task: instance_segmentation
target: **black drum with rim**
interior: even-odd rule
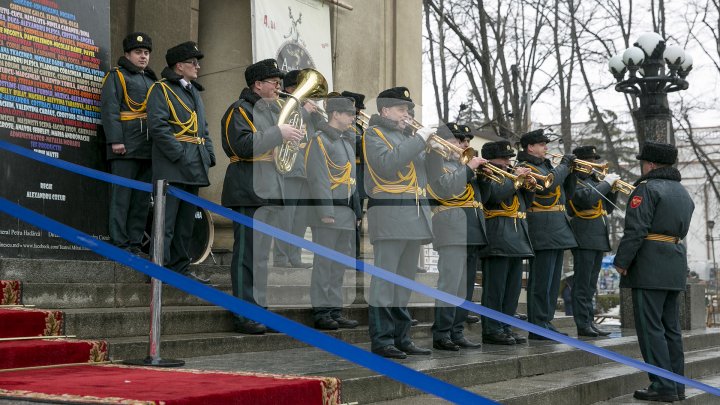
[[[207,210],[201,207],[197,207],[194,217],[193,231],[190,244],[189,255],[192,264],[199,264],[206,260],[210,254],[214,238],[214,221],[211,213]],[[148,216],[145,231],[143,235],[141,250],[150,255],[152,226],[154,215],[154,211],[151,206]]]

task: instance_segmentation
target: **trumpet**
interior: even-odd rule
[[[552,174],[549,174],[545,176],[535,173],[531,172],[525,175],[517,175],[523,177],[527,180],[523,183],[523,187],[528,190],[533,191],[541,191],[545,189],[549,188],[552,183],[554,178]],[[516,168],[512,168],[512,173],[516,174]],[[534,181],[530,182],[528,178],[532,178]]]
[[[423,128],[423,125],[418,121],[414,118],[411,117],[411,119],[403,121],[407,124],[407,125],[413,129],[413,133],[418,131],[419,129]]]
[[[476,151],[471,147],[464,149],[449,142],[436,134],[430,135],[426,144],[426,153],[435,152],[442,156],[445,159],[451,159],[453,154],[457,155],[460,163],[467,164],[472,158],[476,156]]]
[[[606,163],[600,164],[578,159],[575,159],[572,166],[572,170],[578,172],[589,174],[596,173],[600,174],[604,176],[608,173],[608,164]],[[559,154],[549,154],[555,159],[562,159],[563,155]]]
[[[534,178],[538,184],[539,188],[535,186],[535,190],[539,190],[538,191],[549,188],[552,184],[554,180],[554,174],[550,173],[544,176],[538,173],[531,172],[527,175]]]
[[[367,130],[371,117],[366,113],[362,111],[359,111],[356,119],[356,123],[364,130]]]
[[[533,185],[527,182],[527,178],[524,176],[512,174],[491,164],[484,164],[476,172],[477,174],[497,183],[502,184],[506,178],[512,181],[515,189],[523,187],[529,188],[542,187],[538,184]],[[481,169],[481,168],[491,171],[490,175]]]
[[[428,139],[426,149],[426,153],[434,152],[446,159],[450,159],[453,155],[457,156],[457,160],[465,166],[477,153],[473,147],[462,148],[449,142],[436,134],[431,134]],[[514,175],[491,164],[486,164],[480,167],[487,169],[492,172],[489,174],[480,169],[476,170],[476,174],[482,176],[500,184],[504,183],[505,178],[510,179],[513,183],[516,189],[524,186],[526,182],[526,177]]]
[[[622,180],[619,179],[614,182],[612,189],[612,192],[620,192],[624,194],[629,195],[634,191],[635,187],[631,184]]]

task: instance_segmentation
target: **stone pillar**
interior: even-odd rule
[[[221,141],[221,119],[228,106],[237,100],[246,83],[244,77],[244,69],[252,63],[251,20],[251,6],[249,0],[238,1],[234,0],[203,0],[200,7],[198,43],[205,56],[201,63],[201,70],[198,80],[205,88],[203,95],[210,134],[215,150],[217,165],[210,169],[210,186],[201,190],[201,197],[220,203],[224,177],[229,160],[223,151]],[[212,250],[232,250],[233,235],[232,230],[232,221],[214,214],[215,226],[215,238]]]
[[[679,299],[680,305],[680,325],[682,330],[691,330],[705,327],[706,318],[705,289],[704,285],[694,283],[686,285],[686,290],[680,293]],[[631,289],[623,287],[620,291],[620,312],[621,328],[634,329],[634,320]]]
[[[139,31],[147,33],[153,39],[153,51],[151,55],[150,67],[155,71],[158,76],[166,65],[164,56],[167,49],[180,43],[191,40],[198,41],[198,8],[199,0],[111,0],[111,58],[113,64],[123,55],[122,40],[129,32]]]

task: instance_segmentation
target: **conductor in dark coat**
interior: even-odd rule
[[[199,61],[203,56],[194,42],[186,42],[167,50],[166,57],[167,66],[161,74],[163,79],[155,83],[149,92],[147,105],[149,133],[152,140],[153,180],[166,179],[173,186],[197,196],[200,187],[205,187],[210,184],[208,174],[210,167],[214,166],[216,161],[212,142],[209,136],[204,104],[200,96],[201,87],[196,81],[200,65]],[[165,241],[164,265],[182,274],[186,274],[201,281],[209,281],[189,271],[190,258],[188,250],[192,235],[196,206],[169,195],[166,202],[165,225]]]
[[[617,249],[614,264],[621,277],[620,287],[632,289],[635,326],[643,359],[648,363],[681,375],[684,375],[684,356],[682,338],[679,321],[679,293],[685,289],[687,266],[687,248],[681,242],[687,235],[695,206],[687,190],[680,184],[681,174],[673,165],[677,160],[677,150],[673,145],[647,141],[637,157],[642,166],[642,176],[635,184],[636,188],[629,197],[625,220],[624,234]],[[685,386],[653,374],[648,374],[651,382],[649,388],[635,391],[634,397],[641,400],[664,401],[676,401],[685,397]]]

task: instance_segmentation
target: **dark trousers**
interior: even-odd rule
[[[241,224],[233,222],[234,237],[233,252],[231,263],[231,278],[233,295],[249,303],[267,308],[266,296],[268,273],[267,268],[272,238],[268,235]],[[257,221],[274,225],[273,219],[277,217],[278,207],[241,207],[234,210]],[[237,316],[240,322],[247,320],[241,316]]]
[[[632,289],[633,306],[635,326],[642,355],[645,362],[684,376],[684,355],[682,338],[679,319],[679,291],[636,289]],[[658,392],[670,394],[686,392],[683,384],[678,384],[671,380],[663,378],[653,374],[649,374],[652,389]]]
[[[311,281],[311,298],[314,320],[325,318],[337,319],[341,314],[341,308],[343,304],[343,282],[345,271],[345,266],[339,263],[319,255],[314,255],[313,266]],[[354,230],[333,229],[322,227],[312,227],[312,234],[314,242],[332,249],[338,252],[349,256],[353,255],[351,249]],[[362,272],[357,274],[362,277]]]
[[[109,217],[109,235],[113,244],[121,248],[140,248],[145,228],[150,205],[150,193],[112,184],[111,189]],[[111,174],[144,182],[150,182],[152,177],[151,159],[112,159],[110,163]]]
[[[300,177],[284,178],[285,186],[285,205],[279,210],[277,226],[285,231],[303,238],[307,228],[307,207],[303,204],[303,200],[307,199],[308,195],[307,180]],[[274,264],[297,264],[301,263],[301,248],[276,239],[274,239],[273,260]]]
[[[554,317],[559,291],[560,278],[562,273],[563,257],[563,250],[539,250],[535,252],[535,256],[529,260],[530,265],[530,269],[527,288],[528,302],[528,318],[529,322],[547,329],[554,329],[551,324]]]
[[[165,223],[164,258],[164,266],[182,274],[187,273],[191,260],[189,251],[197,207],[193,204],[184,201],[170,195],[168,195],[166,200]],[[196,196],[198,195],[199,187],[194,185],[172,184],[172,186]]]
[[[411,341],[409,334],[412,318],[407,308],[411,291],[374,276],[371,279],[369,291],[369,332],[371,340],[371,349],[375,350],[393,344],[400,349],[409,345]],[[420,242],[416,240],[381,240],[374,243],[375,266],[407,278],[414,280],[417,270],[420,248]]]
[[[482,305],[510,316],[515,316],[522,287],[523,259],[515,257],[490,256],[482,260]],[[482,334],[488,334],[506,333],[511,331],[510,325],[482,316]]]
[[[439,276],[438,281],[438,290],[472,301],[475,279],[479,258],[479,246],[473,245],[465,246],[445,246],[437,249],[439,254],[438,265]],[[464,334],[464,324],[468,311],[463,308],[454,306],[437,299],[435,303],[434,322],[432,328],[433,340],[438,340],[446,338],[453,340],[461,339]]]
[[[598,250],[574,249],[572,251],[574,262],[574,279],[571,296],[573,314],[576,325],[578,329],[590,327],[594,319],[594,309],[592,301],[597,289],[597,283],[603,256],[603,252]]]

